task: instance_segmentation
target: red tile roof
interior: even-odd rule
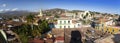
[[[56,37],[55,41],[56,39],[56,41],[61,40],[59,41],[64,41],[64,37],[60,36]]]
[[[44,40],[36,39],[32,40],[28,40],[30,41],[27,43],[44,43]]]

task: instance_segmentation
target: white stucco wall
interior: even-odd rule
[[[80,23],[78,23],[74,24],[73,25],[72,20],[58,20],[56,26],[55,24],[55,28],[77,28],[82,24]],[[69,23],[67,22],[70,21]],[[79,24],[79,26],[77,25]],[[61,22],[61,23],[60,24],[60,22]],[[66,22],[66,23],[65,24],[65,22]]]
[[[81,19],[83,19],[83,16],[87,16],[86,15],[88,12],[88,16],[84,19],[91,19],[92,17],[92,16],[89,11],[84,11],[86,12],[78,13],[78,14]]]
[[[112,20],[105,23],[106,26],[110,25],[114,25],[116,23],[112,21],[114,20]]]

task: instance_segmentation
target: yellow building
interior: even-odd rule
[[[96,29],[102,31],[106,33],[115,34],[119,32],[120,31],[120,27],[119,27],[112,25],[110,26],[106,25],[106,22],[109,21],[106,17],[107,16],[100,18],[99,19],[98,23],[95,28]]]
[[[100,24],[95,27],[97,30],[100,30],[106,33],[114,34],[120,31],[120,27],[110,26],[105,26],[102,24]]]

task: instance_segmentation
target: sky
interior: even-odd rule
[[[120,14],[120,0],[0,0],[0,11],[7,11],[11,10],[9,11],[21,10],[36,11],[38,11],[40,9],[46,9],[59,8],[71,10],[84,10],[93,11],[106,13],[119,14]]]

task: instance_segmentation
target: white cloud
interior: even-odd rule
[[[18,10],[18,8],[14,8],[10,11],[14,11]]]
[[[6,4],[2,4],[3,8],[4,7],[8,6]]]
[[[4,11],[4,9],[0,9],[0,12]]]
[[[5,9],[5,11],[10,11],[10,9]]]

